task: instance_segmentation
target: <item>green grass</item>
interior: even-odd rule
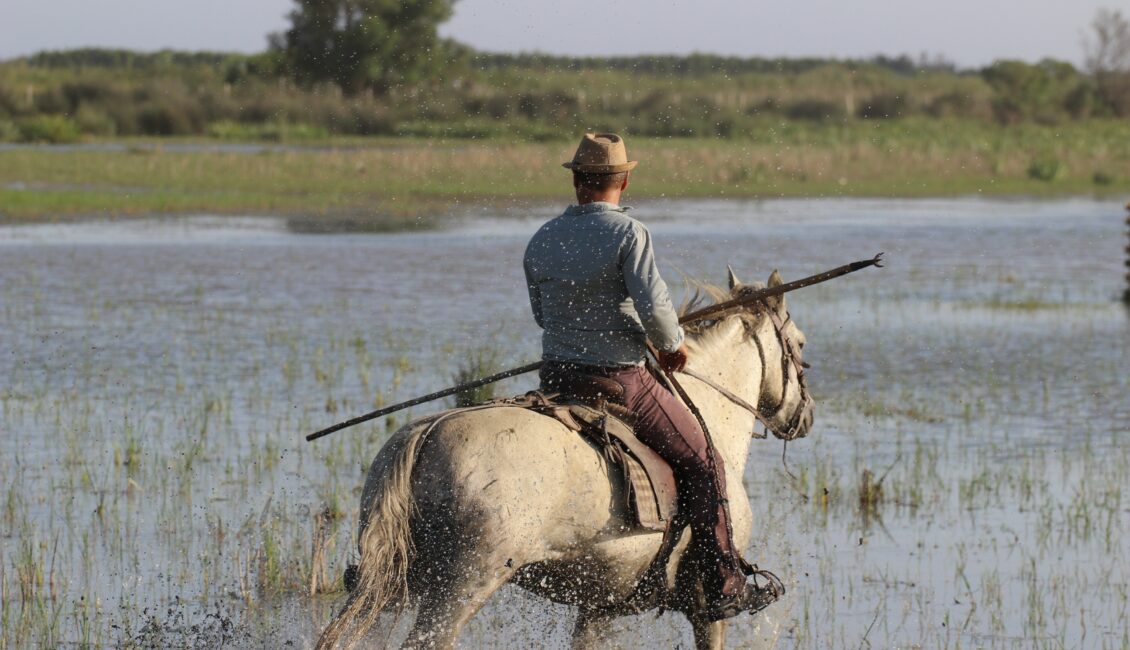
[[[134,148],[127,152],[16,150],[0,153],[0,213],[9,220],[195,212],[332,216],[399,219],[450,212],[457,204],[568,199],[570,181],[558,164],[572,155],[573,139],[532,143],[404,138],[347,141],[349,148],[279,150],[253,154],[212,151],[186,153]],[[899,121],[852,121],[828,126],[767,122],[744,140],[630,138],[630,154],[642,162],[633,176],[628,198],[682,197],[687,198],[847,196],[899,196],[1115,194],[1130,178],[1130,122],[1093,121],[1054,126],[1024,125],[1006,128],[980,122],[915,119]],[[1050,177],[1030,172],[1034,165],[1048,165],[1051,160],[1058,171]],[[1096,173],[1117,182],[1095,183]]]

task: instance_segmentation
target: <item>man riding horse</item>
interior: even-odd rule
[[[745,565],[732,541],[725,490],[725,469],[721,457],[710,452],[707,437],[695,416],[663,384],[659,383],[645,364],[649,340],[657,351],[658,361],[666,371],[681,371],[688,361],[688,349],[666,286],[656,267],[650,234],[645,226],[627,214],[629,208],[618,204],[637,162],[628,160],[624,140],[614,133],[585,134],[572,160],[562,165],[572,171],[577,203],[541,227],[529,242],[523,261],[535,322],[543,329],[542,391],[587,399],[594,391],[635,414],[635,434],[672,466],[678,487],[680,513],[690,522],[696,552],[710,564],[702,579],[708,620],[719,620],[766,607],[780,596],[780,589],[747,583]]]

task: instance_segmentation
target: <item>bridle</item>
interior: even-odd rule
[[[789,387],[789,365],[795,369],[797,382],[799,386],[801,404],[794,414],[786,428],[774,427],[767,427],[778,439],[790,441],[807,435],[815,405],[808,388],[805,370],[807,366],[801,359],[801,352],[799,344],[785,334],[785,328],[791,320],[791,315],[786,311],[784,320],[774,309],[768,308],[767,312],[773,325],[782,348],[782,399],[778,409],[782,406]],[[759,340],[753,337],[760,350],[761,344]]]
[[[805,427],[805,422],[811,422],[811,415],[814,410],[814,401],[808,389],[805,373],[807,365],[800,358],[800,348],[797,342],[785,334],[785,328],[792,318],[787,311],[784,320],[772,307],[763,310],[769,317],[782,350],[782,401],[768,416],[759,408],[702,374],[689,368],[684,368],[681,372],[706,384],[737,405],[750,412],[765,428],[765,432],[758,434],[755,428],[751,433],[751,437],[764,439],[770,431],[779,439],[789,441],[802,437],[808,433]],[[789,386],[789,370],[790,365],[795,369],[800,391],[801,405],[788,424],[783,426],[771,423],[769,419],[782,405]],[[764,346],[755,334],[752,338],[756,346],[764,369],[766,361]]]

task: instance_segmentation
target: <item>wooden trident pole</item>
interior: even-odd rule
[[[738,297],[697,310],[680,318],[680,324],[698,321],[737,308],[763,301],[768,298],[830,280],[871,266],[882,267],[882,252],[872,258],[854,262],[798,280],[771,287],[744,292]],[[438,399],[495,382],[510,377],[535,371],[541,368],[544,362],[538,361],[465,383],[447,388],[367,413],[307,435],[305,440],[312,441],[332,433],[406,408]]]

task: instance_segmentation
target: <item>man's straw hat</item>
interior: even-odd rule
[[[631,170],[637,165],[637,161],[631,161],[627,159],[626,148],[623,140],[619,135],[611,133],[586,133],[576,151],[572,160],[561,165],[576,172],[601,174],[606,173],[617,173]]]

